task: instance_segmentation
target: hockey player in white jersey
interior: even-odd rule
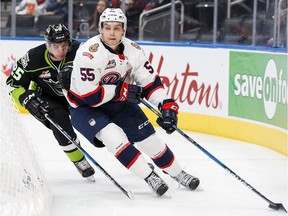
[[[100,34],[89,39],[78,49],[73,65],[73,72],[68,67],[60,73],[58,78],[64,90],[67,99],[70,105],[71,119],[73,126],[94,145],[101,147],[105,146],[125,167],[147,182],[151,189],[158,196],[162,196],[169,188],[165,181],[150,167],[141,152],[149,156],[155,164],[183,186],[194,191],[199,185],[199,179],[183,171],[169,147],[156,135],[154,128],[139,106],[137,97],[144,97],[151,103],[158,107],[162,114],[163,118],[158,118],[157,123],[169,134],[175,130],[171,125],[177,125],[178,104],[172,99],[167,96],[159,76],[147,59],[141,47],[124,36],[127,28],[127,20],[121,9],[107,8],[100,17],[99,26]]]

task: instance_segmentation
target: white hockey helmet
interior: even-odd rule
[[[119,8],[106,8],[101,15],[99,19],[99,27],[100,33],[103,25],[103,22],[118,22],[123,23],[123,27],[125,32],[126,32],[127,26],[127,19],[125,15],[121,9]]]

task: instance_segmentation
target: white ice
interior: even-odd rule
[[[169,193],[170,197],[158,198],[150,190],[146,183],[127,170],[104,148],[98,149],[89,144],[81,135],[79,137],[83,147],[116,181],[126,189],[132,191],[134,195],[134,200],[129,199],[95,166],[95,174],[96,182],[92,183],[82,178],[74,166],[67,158],[58,145],[51,132],[29,115],[24,115],[27,125],[33,135],[43,162],[45,171],[53,194],[53,202],[51,216],[150,216],[160,215],[165,216],[256,216],[273,216],[288,215],[281,211],[276,211],[268,207],[269,203],[260,196],[243,184],[182,136],[176,132],[169,136],[158,127],[157,132],[175,153],[177,159],[187,172],[200,178],[200,187],[195,191],[189,191],[183,188],[179,188],[176,182],[157,168],[156,170],[169,185],[170,189]],[[287,181],[288,167],[287,157],[269,149],[253,144],[210,135],[191,132],[185,132],[194,140],[268,199],[276,203],[282,203],[288,209],[288,185]]]

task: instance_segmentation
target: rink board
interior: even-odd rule
[[[227,137],[257,144],[274,150],[288,156],[287,149],[287,109],[287,52],[278,52],[274,50],[248,50],[233,47],[201,46],[187,46],[172,44],[140,43],[154,68],[158,72],[167,91],[167,94],[178,102],[180,107],[179,120],[179,128],[194,131]],[[1,58],[2,72],[8,75],[15,64],[16,59],[20,58],[29,49],[45,41],[32,39],[27,40],[7,39],[3,38],[1,42],[1,49],[7,51],[2,53]],[[154,125],[156,115],[143,108]],[[24,109],[20,110],[25,113]]]

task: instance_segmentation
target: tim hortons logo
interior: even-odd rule
[[[219,107],[219,84],[217,81],[214,87],[209,84],[202,82],[198,82],[200,81],[196,79],[199,77],[199,73],[190,71],[190,64],[187,63],[185,71],[180,74],[181,77],[178,77],[179,73],[175,73],[174,77],[171,81],[168,77],[160,75],[162,66],[164,59],[162,55],[158,64],[157,71],[161,79],[163,84],[167,90],[170,97],[182,103],[186,102],[190,105],[195,104],[204,105],[208,108],[211,107],[215,109]],[[148,60],[152,63],[153,55],[151,52]]]

